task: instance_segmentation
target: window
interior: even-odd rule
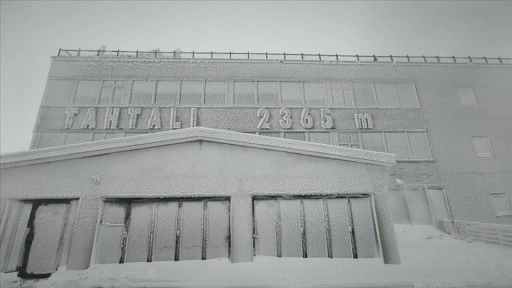
[[[306,105],[325,105],[325,84],[323,83],[304,83],[304,87],[305,95]]]
[[[95,263],[104,264],[113,263],[194,260],[202,260],[229,257],[230,236],[229,205],[229,200],[225,198],[192,198],[188,199],[131,199],[109,200],[105,201],[103,212],[96,237],[97,248],[95,256]]]
[[[44,105],[56,105],[71,104],[75,96],[75,92],[77,85],[77,80],[54,80],[49,82],[49,89],[44,99],[45,101]]]
[[[328,132],[310,132],[309,135],[309,142],[313,142],[318,143],[331,145],[330,133]]]
[[[77,93],[76,92],[75,102],[73,103],[78,104],[85,105],[92,104],[92,105],[96,104],[97,99],[100,88],[102,84],[102,81],[84,81],[80,80],[78,84]]]
[[[259,105],[262,105],[275,106],[279,105],[278,91],[279,89],[279,82],[259,82],[257,83],[258,93]]]
[[[472,137],[472,139],[474,147],[477,157],[493,157],[493,153],[490,142],[488,137]]]
[[[72,144],[76,144],[80,143],[91,142],[93,137],[90,132],[86,133],[81,133],[79,132],[75,133],[71,133],[67,132],[65,138],[65,145]]]
[[[51,132],[42,132],[44,133],[39,133],[39,138],[37,144],[37,148],[43,148],[57,146],[63,145],[62,144],[63,133]]]
[[[507,194],[501,193],[499,194],[492,194],[490,195],[492,204],[495,212],[496,216],[501,216],[512,215],[512,211],[510,205]]]
[[[457,92],[460,100],[460,104],[466,106],[473,106],[477,104],[476,102],[476,98],[474,92],[472,88],[457,88]]]
[[[375,107],[376,105],[375,100],[375,96],[372,83],[354,83],[354,89],[357,107]]]
[[[332,83],[331,88],[333,100],[334,105],[338,106],[350,107],[355,107],[354,98],[355,100],[354,95],[352,87],[352,83]]]
[[[296,105],[298,106],[303,104],[302,101],[302,83],[298,82],[282,82],[281,84],[282,100],[282,104],[285,105]]]
[[[153,104],[153,96],[155,88],[155,82],[153,81],[141,81],[135,80],[133,82],[131,100],[131,104],[138,105],[148,105]]]
[[[262,136],[272,137],[281,138],[281,133],[279,132],[259,132],[259,135]]]
[[[197,105],[201,105],[202,104],[203,86],[204,81],[182,81],[181,92],[181,104]]]
[[[234,104],[237,105],[255,105],[255,83],[253,82],[245,82],[238,81],[234,82]]]
[[[419,107],[419,101],[417,96],[415,87],[414,83],[395,83],[395,87],[398,94],[399,101],[400,103],[400,107]]]
[[[288,132],[284,133],[284,138],[289,139],[304,141],[306,140],[306,136],[304,132]]]
[[[379,132],[377,133],[361,133],[362,140],[364,149],[367,150],[377,151],[382,152],[386,152],[383,136],[384,138],[383,133]]]
[[[386,142],[387,152],[391,153],[396,154],[398,159],[411,159],[410,147],[409,147],[406,134],[402,132],[387,132],[383,135],[385,135]]]
[[[179,81],[157,81],[156,98],[156,104],[163,105],[175,105],[178,103],[177,98],[178,93]]]
[[[205,104],[208,105],[222,105],[226,103],[226,94],[227,88],[226,81],[207,81],[206,84],[205,91],[206,89],[205,98]]]
[[[395,92],[395,88],[393,83],[386,83],[384,84],[375,84],[375,88],[377,96],[378,102],[379,107],[395,107],[399,106],[398,103],[398,98]]]
[[[360,148],[361,146],[359,136],[357,132],[355,133],[339,133],[339,145],[341,146],[353,148]]]
[[[99,97],[97,104],[123,104],[123,99],[125,87],[125,81],[121,81],[117,80],[115,81],[105,80],[102,84]]]
[[[426,132],[361,132],[362,149],[383,152],[387,152],[397,154],[399,160],[415,160],[419,161],[432,160],[432,154]]]

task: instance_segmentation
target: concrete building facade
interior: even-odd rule
[[[32,151],[3,156],[2,161],[2,223],[2,269],[40,275],[51,272],[68,262],[71,269],[85,269],[91,264],[143,261],[174,260],[228,257],[233,261],[250,261],[255,254],[282,257],[382,257],[385,263],[400,263],[391,222],[433,225],[442,229],[446,219],[511,225],[512,153],[507,148],[512,142],[512,97],[512,60],[499,58],[378,57],[346,59],[338,55],[219,53],[183,53],[100,51],[87,55],[87,51],[67,50],[53,58],[31,146]],[[28,246],[16,225],[35,231],[47,214],[61,219],[53,256],[37,256],[56,264],[48,271],[37,266],[28,253],[21,253],[22,248],[38,251],[33,238]],[[184,242],[178,238],[182,227],[199,223],[202,228]],[[175,230],[158,230],[159,216],[177,222]],[[220,228],[217,235],[209,234],[210,219]],[[130,242],[147,244],[130,248]],[[54,207],[44,213],[44,206]],[[173,243],[163,243],[160,236]],[[342,216],[331,214],[343,210]],[[336,232],[340,224],[344,232]]]

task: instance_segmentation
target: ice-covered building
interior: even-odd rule
[[[253,53],[206,53],[61,50],[52,62],[30,150],[2,156],[1,233],[1,271],[19,271],[22,277],[44,277],[61,267],[85,269],[94,264],[228,258],[233,262],[251,261],[254,256],[354,258],[382,258],[383,263],[400,263],[392,221],[403,224],[425,224],[448,230],[450,222],[512,224],[510,201],[512,181],[512,120],[512,81],[512,59],[492,58],[361,56]]]

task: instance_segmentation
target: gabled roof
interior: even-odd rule
[[[202,127],[192,127],[194,128],[183,129],[101,141],[31,150],[1,155],[0,160],[0,168],[4,169],[14,167],[72,159],[154,147],[197,141],[204,141],[236,145],[305,155],[385,166],[393,166],[396,161],[396,154],[391,154],[308,142],[249,134]]]

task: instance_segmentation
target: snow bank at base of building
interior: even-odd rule
[[[489,244],[460,240],[436,230],[429,226],[395,225],[403,265],[384,265],[380,259],[318,259],[255,257],[254,262],[240,263],[230,263],[228,259],[197,261],[138,263],[95,265],[84,271],[58,271],[47,280],[24,280],[17,278],[16,273],[1,274],[1,287],[35,287],[39,288],[56,287],[398,287],[497,287],[508,288],[512,287],[512,248]]]

